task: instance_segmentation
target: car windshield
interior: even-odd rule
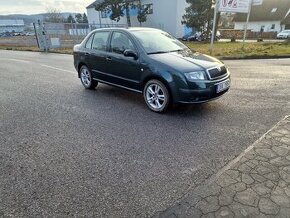
[[[132,33],[139,41],[144,48],[148,55],[149,54],[167,53],[171,52],[180,51],[184,50],[188,48],[178,40],[172,36],[167,33],[162,31],[146,30],[139,30],[137,31],[132,31]]]

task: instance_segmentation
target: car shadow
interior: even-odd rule
[[[171,105],[169,109],[164,114],[159,114],[149,110],[146,105],[143,98],[142,94],[137,93],[129,91],[115,87],[102,84],[93,90],[84,90],[82,96],[91,96],[86,100],[89,102],[94,104],[92,105],[98,104],[101,100],[102,104],[106,104],[106,108],[111,106],[128,111],[130,107],[135,110],[130,110],[133,116],[135,112],[138,117],[138,113],[147,114],[152,116],[152,114],[164,116],[195,117],[206,116],[213,113],[220,111],[224,108],[224,104],[220,103],[218,100],[201,104],[185,104]]]

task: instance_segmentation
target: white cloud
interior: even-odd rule
[[[94,1],[95,0],[24,0],[20,1],[18,0],[10,0],[2,3],[1,2],[0,13],[1,15],[8,14],[13,14],[17,13],[26,14],[33,14],[42,13],[46,12],[47,8],[56,8],[62,12],[77,12],[82,13],[86,12],[86,7]]]

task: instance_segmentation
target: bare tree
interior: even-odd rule
[[[45,22],[57,23],[61,23],[66,21],[65,20],[60,11],[61,10],[59,10],[55,8],[47,8],[46,11],[47,11],[45,15]]]

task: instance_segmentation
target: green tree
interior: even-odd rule
[[[212,6],[215,3],[211,0],[186,0],[186,1],[189,5],[190,6],[186,8],[186,14],[181,18],[183,18],[182,23],[189,27],[194,28],[201,32],[206,33],[207,38],[210,34],[211,29],[213,20],[214,10]]]
[[[75,23],[76,22],[73,16],[70,14],[67,18],[67,23]]]
[[[139,0],[138,5],[138,13],[137,18],[140,24],[141,27],[143,25],[141,24],[147,21],[147,15],[149,11],[150,6],[148,5],[150,4],[142,6],[141,1],[142,0]]]
[[[83,23],[88,23],[88,19],[86,14],[84,12],[83,17]]]
[[[83,18],[82,14],[79,13],[75,15],[76,21],[78,23],[83,23]]]
[[[95,5],[95,9],[98,11],[102,11],[106,13],[110,13],[110,19],[118,22],[119,21],[121,17],[126,16],[127,21],[127,25],[130,27],[131,26],[130,9],[136,8],[138,4],[139,0],[104,0],[104,1],[100,3]]]

